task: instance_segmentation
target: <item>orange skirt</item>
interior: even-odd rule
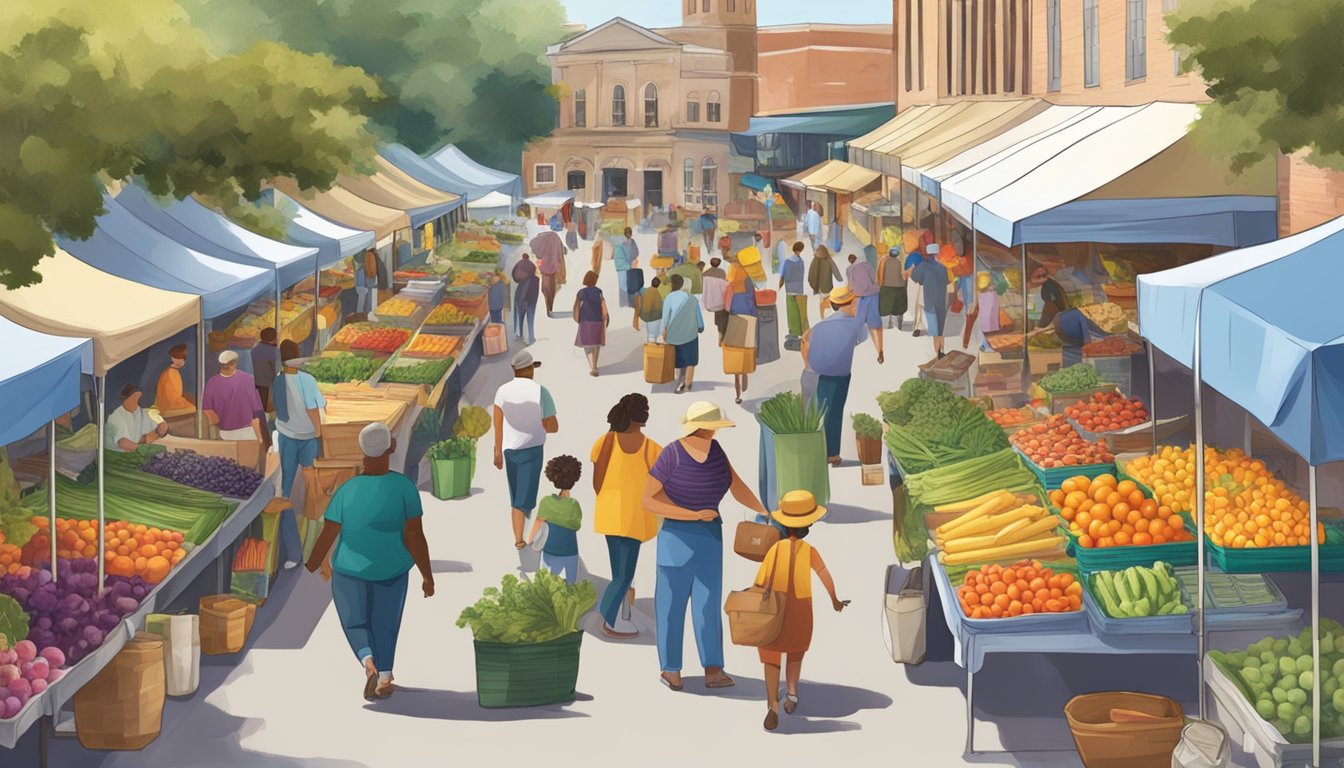
[[[809,649],[813,631],[813,615],[812,598],[799,598],[789,594],[787,601],[783,628],[779,636],[773,643],[758,648],[761,663],[779,666],[785,654],[800,658]]]

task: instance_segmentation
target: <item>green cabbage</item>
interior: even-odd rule
[[[471,627],[475,640],[511,644],[532,644],[546,642],[578,631],[579,619],[597,603],[596,590],[590,581],[584,581],[573,585],[543,569],[539,571],[529,580],[521,580],[512,573],[503,577],[501,588],[487,588],[481,600],[462,611],[456,623],[459,628]]]

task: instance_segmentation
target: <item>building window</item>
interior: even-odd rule
[[[711,12],[711,0],[702,0],[702,11],[706,13]]]
[[[904,80],[906,93],[911,91],[913,86],[913,44],[912,25],[913,19],[912,8],[913,0],[905,0],[904,7],[904,16],[902,20],[905,29],[904,44]]]
[[[703,205],[708,208],[717,205],[717,166],[712,158],[705,157],[701,165],[701,192]]]
[[[580,89],[575,92],[574,99],[574,119],[573,123],[575,127],[586,127],[586,90]]]
[[[1021,57],[1023,63],[1022,70],[1021,87],[1023,95],[1031,93],[1031,74],[1033,66],[1031,52],[1031,13],[1030,0],[1022,0],[1022,11],[1021,15],[1022,21]]]
[[[688,0],[687,5],[687,12],[692,15],[696,13],[696,0]]]
[[[1096,87],[1100,85],[1099,24],[1099,0],[1083,0],[1084,56],[1084,87]]]
[[[727,12],[736,12],[736,0],[727,0]]]
[[[697,93],[692,93],[687,96],[686,111],[685,121],[691,123],[698,123],[700,120],[700,101]]]
[[[925,88],[924,40],[924,0],[917,0],[916,32],[917,48],[917,59],[918,87],[922,92]]]
[[[644,127],[649,128],[657,128],[659,124],[658,113],[658,95],[656,86],[652,83],[648,83],[644,91]]]
[[[984,79],[984,86],[986,91],[991,94],[997,94],[999,90],[998,85],[998,29],[997,0],[988,0],[985,5],[986,19],[984,26],[984,33],[986,37],[986,52],[985,56],[986,72]]]
[[[947,84],[946,91],[948,95],[954,95],[954,52],[953,9],[951,0],[945,0],[945,42],[944,46],[946,60]]]
[[[958,39],[959,43],[957,47],[958,71],[958,95],[965,95],[967,91],[967,48],[966,29],[967,25],[966,10],[966,0],[958,0]]]
[[[696,179],[695,178],[695,166],[692,159],[688,158],[684,159],[683,174],[684,202],[687,205],[693,205],[695,200]]]
[[[555,183],[555,164],[538,164],[534,166],[534,183],[537,185],[551,185]]]
[[[1048,91],[1057,92],[1061,90],[1061,33],[1060,0],[1047,0],[1047,33],[1048,55]]]
[[[612,105],[612,122],[614,126],[624,126],[626,123],[626,105],[625,90],[624,86],[618,84],[613,88]]]
[[[567,190],[582,190],[586,189],[586,173],[582,171],[571,171],[567,173]]]
[[[1163,14],[1175,12],[1178,8],[1178,0],[1163,0],[1162,5]],[[1181,57],[1179,51],[1173,51],[1174,66],[1173,75],[1179,77],[1182,73]]]
[[[1127,0],[1126,72],[1127,80],[1137,80],[1146,76],[1146,0]]]
[[[711,92],[706,107],[707,117],[707,121],[711,123],[720,123],[722,120],[720,95],[716,92]]]
[[[969,36],[966,40],[969,58],[969,89],[971,94],[981,93],[982,84],[977,82],[978,61],[979,57],[980,26],[979,19],[980,11],[979,0],[969,0]]]
[[[1005,42],[1004,90],[1007,94],[1014,92],[1016,87],[1017,47],[1017,0],[1007,0],[1006,8],[1007,12],[1007,27],[1004,38]]]

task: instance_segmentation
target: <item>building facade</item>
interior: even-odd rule
[[[756,115],[767,115],[825,108],[890,103],[892,90],[892,29],[890,25],[802,24],[761,28],[758,35],[758,69],[760,76],[760,101]]]

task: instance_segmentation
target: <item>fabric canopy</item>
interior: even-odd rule
[[[0,315],[31,330],[58,336],[91,338],[93,343],[92,372],[100,377],[118,363],[198,322],[200,315],[200,301],[197,296],[163,290],[116,277],[86,264],[57,247],[55,256],[41,261],[38,268],[44,280],[35,285],[15,290],[0,290]]]
[[[340,262],[375,246],[375,236],[372,231],[349,228],[324,218],[278,190],[272,189],[266,191],[273,204],[291,217],[286,230],[286,239],[297,245],[316,248],[318,252],[318,266],[323,269],[331,268]]]
[[[919,183],[925,192],[934,195],[940,194],[941,183],[951,177],[1034,138],[1059,129],[1096,111],[1096,107],[1054,105],[1039,113],[976,144],[967,147],[953,156],[926,168],[921,166],[916,167],[919,177]]]
[[[221,214],[189,198],[162,207],[144,189],[129,183],[116,197],[116,201],[140,219],[170,238],[194,250],[230,262],[260,267],[270,270],[279,286],[291,286],[316,273],[317,249],[290,245],[264,237],[234,223]]]
[[[479,198],[470,200],[466,206],[470,209],[495,209],[500,208],[513,209],[513,198],[503,192],[491,192]]]
[[[530,205],[542,208],[558,208],[571,201],[575,198],[575,192],[571,190],[564,190],[539,194],[526,198],[525,202]]]
[[[1028,99],[1008,101],[974,102],[953,121],[939,130],[926,133],[903,144],[897,149],[889,151],[899,156],[902,179],[921,186],[921,170],[941,163],[1048,110],[1050,106],[1042,100]]]
[[[1201,338],[1200,366],[1202,379],[1252,414],[1312,465],[1344,460],[1344,315],[1326,310],[1337,300],[1337,287],[1344,277],[1344,218],[1338,218],[1292,237],[1139,278],[1141,332],[1156,346],[1190,367],[1194,361],[1195,316]]]
[[[356,229],[373,231],[379,242],[391,238],[397,230],[411,227],[409,215],[403,211],[374,204],[340,187],[335,187],[323,192],[303,192],[291,178],[274,179],[274,187],[325,219]]]
[[[97,220],[93,237],[82,241],[58,237],[57,242],[74,257],[106,273],[152,287],[199,296],[204,319],[217,317],[247,304],[273,289],[272,271],[215,258],[193,250],[167,237],[136,217],[108,195],[103,201],[107,212]]]
[[[509,197],[511,202],[522,197],[522,184],[519,176],[498,171],[480,165],[452,145],[446,146],[428,158],[424,158],[401,144],[388,144],[379,148],[380,154],[398,168],[422,183],[439,190],[465,196],[470,201],[498,192]]]
[[[751,117],[747,130],[731,134],[732,142],[740,154],[754,157],[756,153],[756,138],[765,134],[795,134],[846,137],[856,137],[869,132],[892,118],[894,114],[894,106],[890,104],[815,111],[784,115]]]
[[[767,178],[754,173],[742,174],[740,185],[757,192],[763,192],[771,183]]]
[[[377,205],[407,212],[412,228],[418,228],[450,213],[463,203],[461,196],[437,190],[418,181],[400,170],[382,156],[374,158],[378,171],[366,176],[340,176],[337,181],[337,186],[343,188],[357,196]]]
[[[877,172],[838,160],[829,160],[784,180],[784,183],[799,187],[823,189],[842,194],[850,194],[866,187],[878,180],[881,175]]]
[[[45,424],[79,406],[81,373],[92,373],[92,342],[86,338],[54,336],[34,331],[0,317],[0,348],[6,352],[0,356],[0,446],[8,445],[35,432]]]

